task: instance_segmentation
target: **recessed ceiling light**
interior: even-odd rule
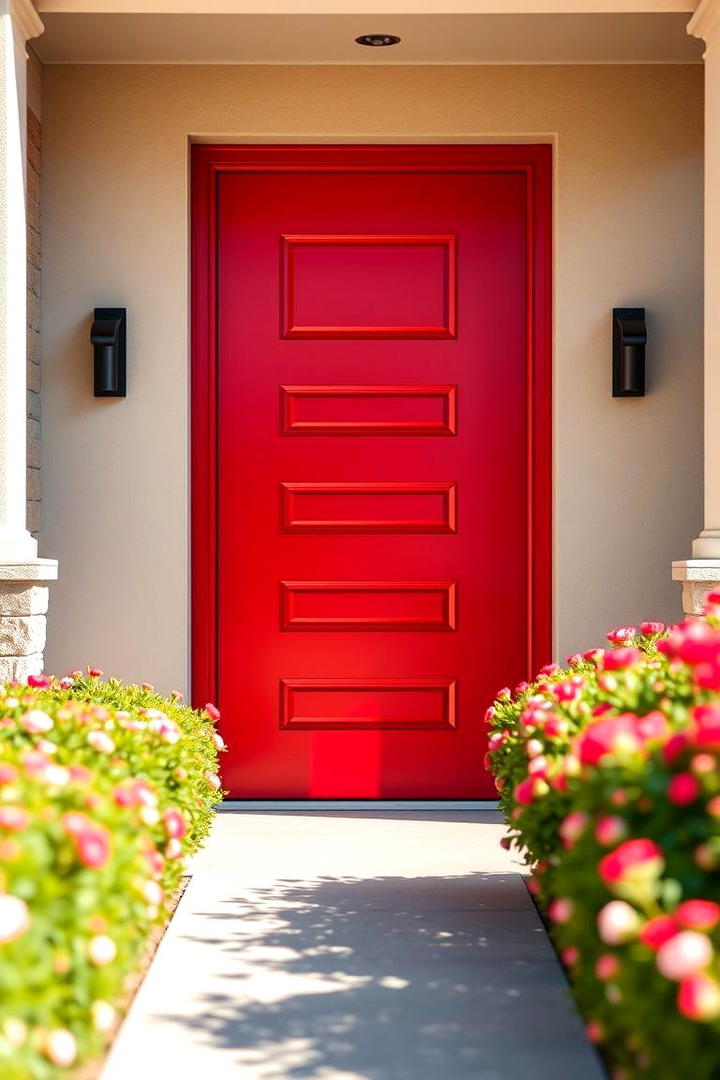
[[[372,47],[384,47],[398,44],[402,40],[398,36],[386,34],[366,34],[357,37],[355,40],[357,44]]]

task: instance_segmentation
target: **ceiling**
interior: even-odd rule
[[[688,14],[675,10],[658,13],[528,14],[409,14],[387,15],[316,14],[129,14],[44,10],[67,0],[46,0],[38,5],[46,32],[32,43],[44,63],[369,64],[699,63],[704,43],[686,33]],[[398,34],[403,42],[390,48],[374,49],[355,45],[354,37],[371,32]],[[688,6],[683,0],[671,6]]]

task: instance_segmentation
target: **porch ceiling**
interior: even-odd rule
[[[265,5],[265,14],[229,13],[230,0],[205,6],[226,11],[202,14],[176,11],[182,4],[152,4],[153,13],[111,11],[115,0],[43,0],[38,5],[46,32],[32,43],[43,62],[52,63],[399,64],[699,63],[704,43],[687,35],[686,27],[693,0],[660,0],[653,11],[538,13],[539,4],[505,2],[505,14],[468,13],[469,1],[453,4],[462,11],[451,14],[372,14],[368,3],[365,14],[267,14],[269,7],[290,8],[290,4]],[[368,49],[355,45],[355,36],[371,32],[398,34],[403,42],[390,49]],[[536,8],[534,13],[506,13],[510,7]],[[403,7],[399,0],[393,0],[394,11]],[[565,0],[565,8],[579,7]],[[636,9],[650,4],[634,3]]]

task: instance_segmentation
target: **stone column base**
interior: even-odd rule
[[[48,609],[49,589],[46,582],[57,579],[59,566],[55,560],[34,559],[23,562],[0,562],[0,683],[16,680],[23,681],[30,675],[41,674],[43,667],[43,653],[46,636],[46,614]]]
[[[682,582],[682,602],[685,615],[698,616],[703,615],[706,598],[709,593],[715,591],[720,591],[720,559],[692,559],[672,562],[672,576],[673,580]]]

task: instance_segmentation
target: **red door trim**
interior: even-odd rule
[[[525,173],[527,189],[527,273],[528,485],[526,495],[529,521],[527,642],[528,678],[550,659],[552,650],[552,148],[548,145],[468,145],[344,146],[310,145],[249,146],[197,145],[192,147],[191,178],[191,554],[192,699],[195,706],[217,700],[217,625],[218,603],[217,516],[217,464],[216,268],[217,264],[216,197],[219,174],[243,171],[333,172],[337,171],[446,172],[484,171]]]

